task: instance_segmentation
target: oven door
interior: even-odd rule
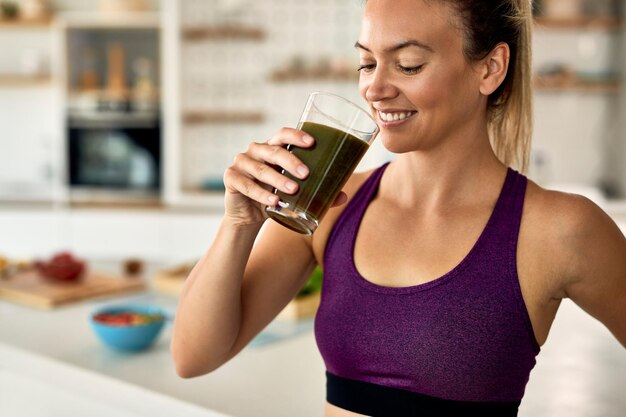
[[[100,120],[70,119],[69,130],[69,180],[72,198],[76,200],[98,199],[106,196],[118,199],[158,199],[161,186],[161,149],[160,126],[157,120],[152,123],[134,123],[107,120],[106,123]]]

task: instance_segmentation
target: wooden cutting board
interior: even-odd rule
[[[145,289],[145,283],[140,279],[136,278],[116,277],[89,271],[79,283],[54,283],[44,280],[36,270],[27,270],[12,275],[8,278],[0,278],[0,298],[36,308],[49,309],[68,303],[102,296],[126,293]]]

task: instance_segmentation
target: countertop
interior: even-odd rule
[[[116,415],[133,416],[222,417],[228,416],[317,417],[322,416],[325,392],[324,366],[315,345],[311,320],[293,324],[286,322],[274,322],[265,329],[261,336],[231,361],[209,375],[185,380],[175,374],[169,351],[171,324],[166,327],[153,347],[142,353],[123,353],[110,350],[98,341],[89,326],[88,317],[96,309],[104,305],[134,303],[160,306],[173,314],[177,299],[149,291],[135,295],[81,302],[46,311],[0,301],[0,415],[11,417],[56,416],[77,417],[85,414],[71,414],[73,401],[86,401],[94,416],[99,409],[122,411]],[[26,410],[33,407],[31,397],[16,391],[15,384],[50,394],[51,390],[64,391],[59,396],[68,398],[68,405],[61,414],[33,413],[15,415],[16,410]]]
[[[234,359],[209,375],[187,380],[180,379],[174,371],[168,348],[171,337],[171,326],[166,327],[155,346],[146,352],[135,354],[117,353],[103,346],[89,328],[88,316],[102,305],[133,303],[158,305],[174,313],[176,299],[149,291],[137,295],[82,302],[48,311],[40,311],[0,300],[0,415],[10,417],[97,417],[101,416],[132,417],[174,416],[181,417],[322,417],[325,392],[324,365],[316,348],[311,321],[293,325],[275,321]],[[568,300],[564,299],[547,342],[542,348],[520,409],[519,417],[623,417],[626,406],[626,351],[605,327]]]

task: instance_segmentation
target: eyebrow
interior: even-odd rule
[[[434,50],[429,46],[423,43],[416,40],[408,40],[388,48],[382,51],[386,53],[394,52],[407,47],[411,46],[415,46],[426,50],[430,52],[434,52]],[[357,41],[354,46],[356,48],[362,49],[368,52],[372,52],[370,49],[361,44]]]

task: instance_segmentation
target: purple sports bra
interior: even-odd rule
[[[510,405],[511,412],[498,411],[493,415],[515,415],[539,349],[522,296],[516,268],[517,243],[527,181],[525,177],[509,168],[505,182],[487,225],[469,253],[453,270],[426,284],[396,288],[380,286],[364,279],[356,269],[353,256],[356,237],[363,216],[371,200],[376,196],[379,183],[387,164],[373,172],[356,193],[337,221],[327,243],[325,254],[322,299],[315,321],[316,340],[327,369],[328,400],[338,406],[371,415],[377,415],[367,403],[382,395],[373,406],[382,402],[400,403],[399,396],[408,396],[406,406],[415,410],[426,409],[432,401],[459,405],[476,404]]]

